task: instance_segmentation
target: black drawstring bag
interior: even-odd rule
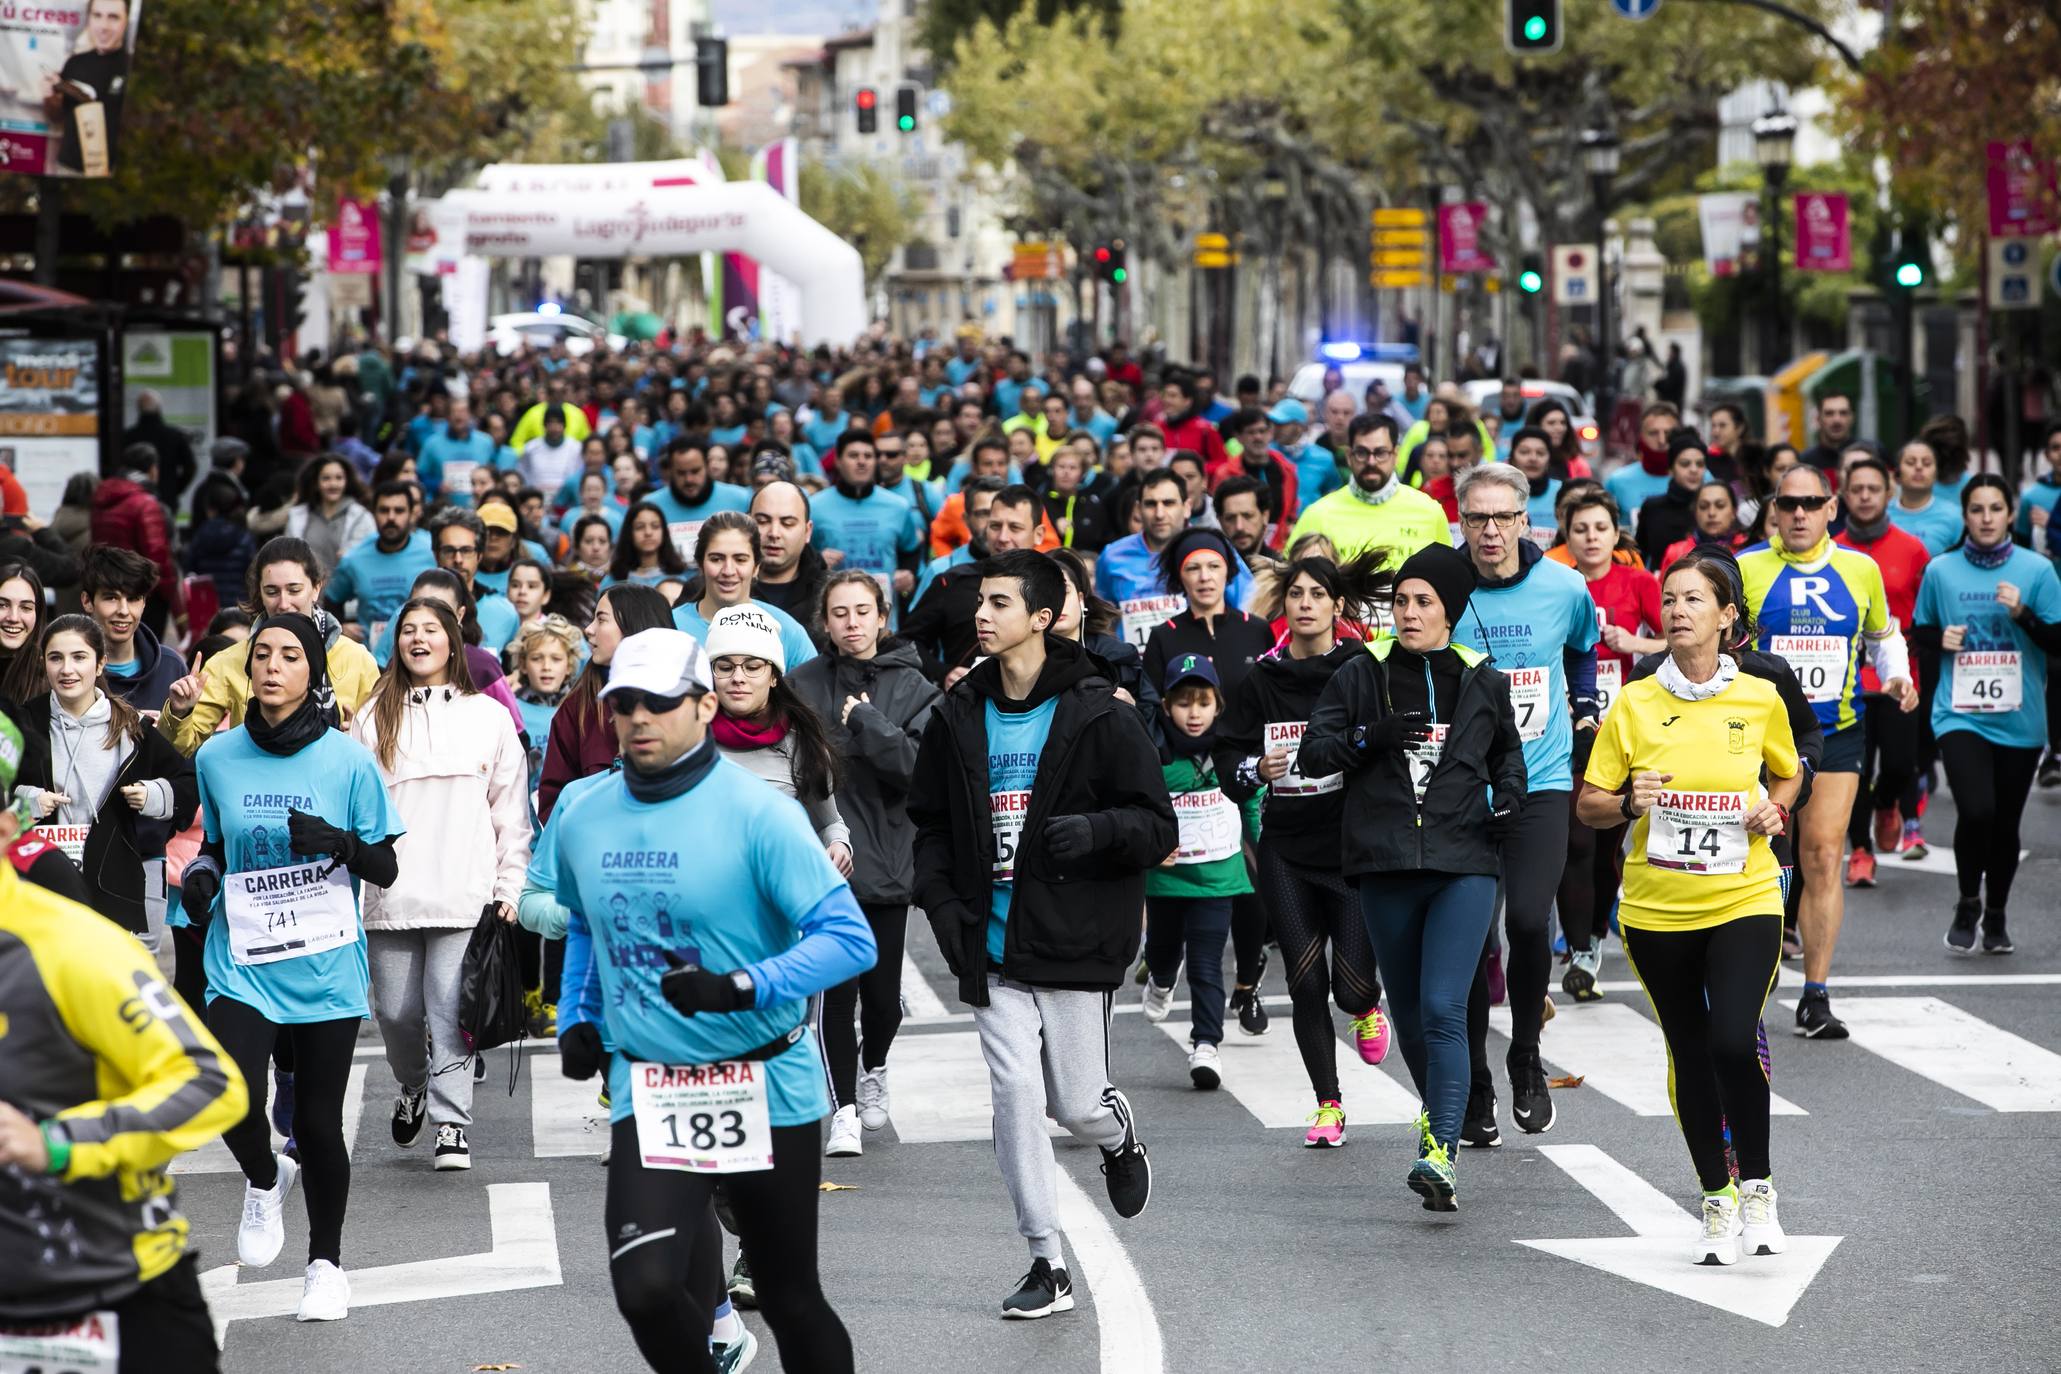
[[[470,938],[461,971],[459,1026],[469,1049],[475,1056],[502,1045],[519,1043],[528,1031],[518,944],[518,926],[500,919],[494,903],[488,903]],[[512,1096],[521,1057],[511,1050],[510,1092]]]

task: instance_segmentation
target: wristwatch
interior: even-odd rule
[[[1637,820],[1637,815],[1632,809],[1632,795],[1628,792],[1622,795],[1620,806],[1621,813],[1627,821]]]

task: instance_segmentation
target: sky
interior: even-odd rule
[[[712,17],[731,36],[779,33],[828,35],[864,26],[872,17],[877,7],[875,0],[775,0],[770,5],[764,0],[711,0]]]

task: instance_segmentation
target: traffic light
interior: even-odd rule
[[[877,93],[873,87],[861,87],[856,90],[854,99],[857,122],[857,132],[861,134],[874,134],[877,130]]]
[[[1505,0],[1505,46],[1511,53],[1522,56],[1557,52],[1562,45],[1562,0]]]
[[[1092,254],[1095,277],[1119,286],[1128,280],[1125,240],[1118,239],[1094,248]]]
[[[701,37],[696,39],[697,104],[701,107],[721,107],[728,105],[727,40],[719,37]]]
[[[1896,287],[1909,291],[1921,287],[1927,279],[1927,271],[1925,247],[1922,241],[1912,241],[1900,233],[1891,260],[1891,279]]]
[[[1535,295],[1540,293],[1544,288],[1543,261],[1541,255],[1534,253],[1524,253],[1521,258],[1517,282],[1520,292],[1527,295]]]
[[[915,132],[917,125],[917,90],[914,86],[904,85],[896,90],[896,128],[904,134]]]

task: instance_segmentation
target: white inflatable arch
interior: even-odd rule
[[[499,180],[499,188],[448,192],[439,208],[454,230],[461,215],[463,252],[484,257],[534,257],[569,255],[584,258],[658,257],[720,252],[744,252],[798,287],[803,343],[843,345],[858,337],[867,327],[863,266],[857,250],[763,182],[651,185],[641,189],[574,189],[584,168],[564,168],[565,177],[549,190],[535,181]]]

